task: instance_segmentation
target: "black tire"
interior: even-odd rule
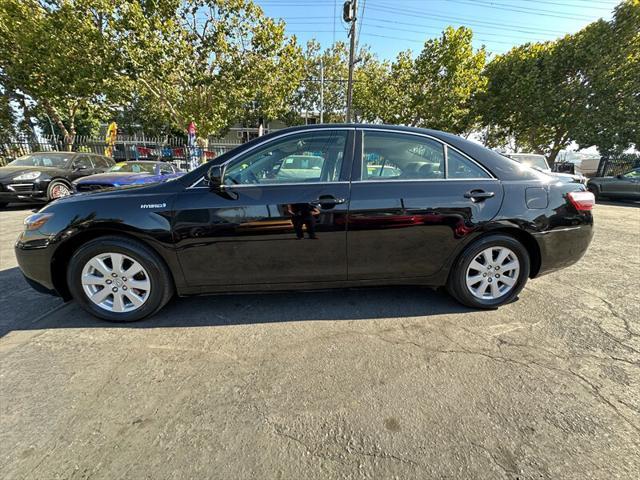
[[[0,209],[4,209],[8,204],[8,202],[0,202]]]
[[[602,198],[599,187],[596,185],[588,185],[587,189],[594,195],[596,201],[601,200]]]
[[[447,285],[447,290],[456,300],[465,305],[473,308],[488,309],[493,309],[513,301],[524,287],[529,277],[530,269],[530,257],[525,247],[516,238],[502,234],[494,234],[481,238],[467,247],[456,261],[450,273]],[[501,297],[494,300],[482,299],[475,296],[468,289],[466,283],[466,275],[468,267],[480,252],[490,247],[498,247],[500,246],[508,248],[516,255],[520,264],[520,270],[516,281],[512,288]]]
[[[73,189],[67,182],[60,180],[53,180],[49,185],[47,189],[47,201],[49,202],[54,200],[60,198],[71,195],[73,193]],[[56,188],[62,187],[70,192],[66,195],[56,196]]]
[[[163,260],[152,249],[137,241],[117,236],[105,236],[93,240],[80,247],[72,256],[67,271],[67,281],[70,292],[76,302],[85,310],[95,316],[108,321],[117,322],[130,322],[137,321],[154,314],[162,308],[171,298],[174,292],[174,287],[171,275]],[[82,271],[86,263],[98,254],[107,252],[120,253],[127,255],[141,264],[148,274],[151,285],[149,296],[145,302],[136,310],[129,312],[112,312],[102,308],[91,301],[87,296],[81,284]]]

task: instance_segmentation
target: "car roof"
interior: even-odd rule
[[[47,155],[64,156],[74,155],[80,152],[68,151],[38,151],[37,152],[33,152],[23,155],[25,156],[34,155],[45,154]]]

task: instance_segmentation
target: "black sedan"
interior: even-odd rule
[[[26,155],[15,160],[4,167],[0,167],[0,208],[4,207],[9,203],[23,201],[39,201],[46,202],[70,195],[73,191],[72,182],[81,177],[107,171],[114,165],[113,160],[107,157],[95,154],[71,152],[39,152]]]
[[[346,124],[298,127],[275,132],[247,143],[176,180],[152,186],[74,196],[57,201],[28,218],[15,246],[20,268],[33,287],[77,301],[85,310],[106,320],[135,321],[158,311],[176,293],[182,296],[205,293],[303,289],[397,284],[442,285],[461,303],[476,308],[494,308],[516,299],[527,280],[573,264],[584,254],[592,238],[594,196],[580,184],[560,182],[462,138],[438,131],[402,127]]]
[[[598,198],[617,198],[640,199],[640,168],[636,168],[628,172],[614,176],[604,177],[594,177],[589,180],[587,186],[590,191]]]

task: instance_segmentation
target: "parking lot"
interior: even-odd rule
[[[109,324],[92,318],[75,305],[31,291],[17,269],[12,245],[30,208],[14,207],[0,212],[0,470],[4,479],[100,479],[383,478],[634,479],[640,471],[640,203],[605,203],[595,207],[596,233],[587,255],[575,266],[530,282],[517,301],[496,311],[472,311],[458,305],[444,293],[410,287],[263,295],[233,295],[175,299],[153,319],[128,325]]]

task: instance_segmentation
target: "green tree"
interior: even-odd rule
[[[461,134],[470,132],[478,120],[472,107],[474,97],[485,87],[486,79],[482,74],[486,56],[484,48],[474,52],[472,45],[472,31],[464,27],[457,28],[447,27],[440,38],[428,40],[419,55],[413,60],[411,51],[401,52],[392,64],[371,62],[360,71],[362,87],[357,98],[363,109],[363,117],[370,121],[378,121],[445,130]]]
[[[478,103],[478,111],[486,128],[487,142],[490,146],[503,145],[507,139],[513,138],[516,148],[545,154],[552,165],[560,150],[577,141],[581,147],[597,145],[602,152],[621,151],[638,142],[640,119],[640,4],[636,0],[621,3],[612,22],[600,21],[592,23],[574,35],[568,35],[554,42],[527,44],[515,48],[493,60],[487,67],[488,86]]]
[[[640,1],[623,1],[616,9],[613,20],[609,22],[601,20],[591,24],[576,34],[572,40],[575,44],[575,50],[584,92],[579,121],[570,127],[571,136],[582,147],[597,146],[602,154],[619,153],[632,145],[640,147]]]
[[[346,80],[348,73],[348,50],[346,44],[342,42],[337,42],[325,50],[321,50],[320,44],[315,40],[311,40],[307,44],[303,54],[303,76],[295,94],[287,120],[289,124],[301,123],[306,114],[319,113],[321,108],[321,88],[323,92],[323,120],[327,123],[344,121],[346,102]],[[321,68],[323,71],[324,83],[321,83]]]
[[[547,155],[551,164],[559,151],[570,143],[569,127],[576,120],[572,117],[576,112],[573,107],[579,94],[578,77],[571,70],[571,65],[563,62],[567,55],[558,47],[558,43],[548,42],[541,44],[527,44],[514,48],[507,53],[496,58],[487,66],[488,85],[485,93],[480,95],[478,109],[487,128],[486,143],[491,146],[501,146],[508,138],[514,138],[516,148]]]
[[[99,12],[110,9],[109,2],[104,1],[26,0],[4,0],[0,8],[0,66],[3,88],[22,108],[25,119],[29,120],[34,115],[47,115],[65,137],[73,137],[76,133],[76,118],[81,111],[90,116],[103,107],[115,83],[117,62],[113,55],[113,48],[106,36],[99,30]]]
[[[124,38],[120,44],[133,84],[134,97],[131,105],[150,102],[171,127],[184,129],[190,121],[195,121],[202,136],[221,132],[238,120],[278,117],[286,112],[302,76],[302,55],[294,38],[288,38],[284,31],[284,23],[265,17],[261,9],[248,0],[190,0],[181,3],[173,18],[163,20],[162,28],[158,28],[157,19],[150,18],[142,8],[132,4],[126,22],[120,21],[118,36]],[[127,35],[132,30],[139,35],[132,39]]]

